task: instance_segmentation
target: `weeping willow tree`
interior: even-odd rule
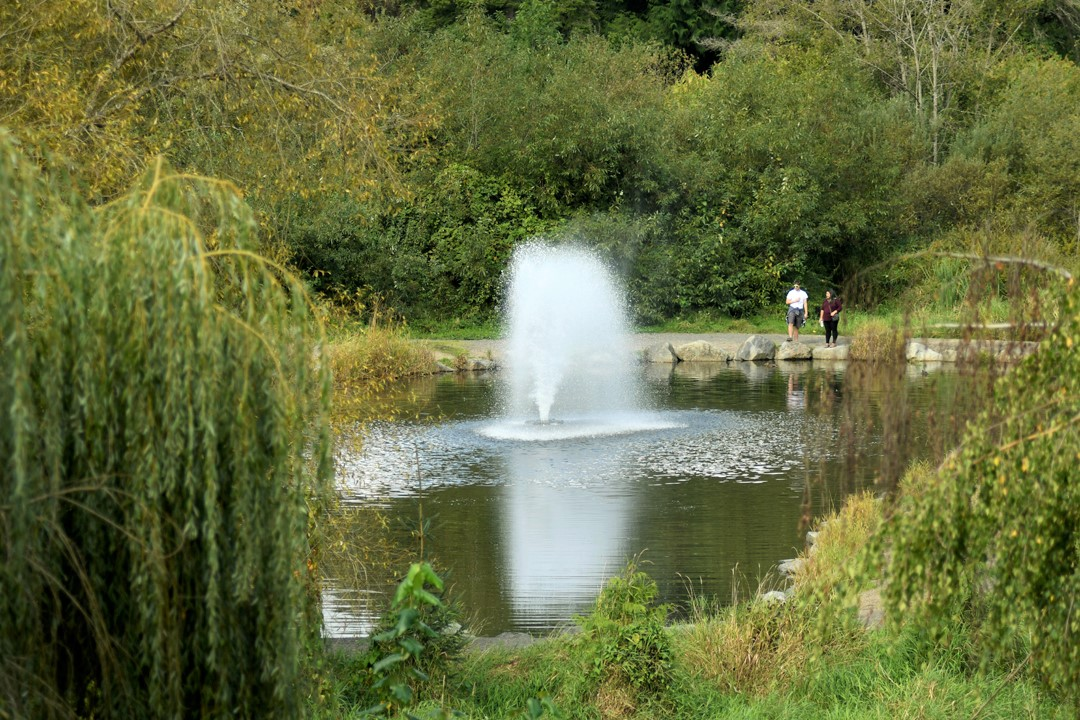
[[[962,443],[930,477],[911,483],[895,509],[881,554],[889,556],[886,595],[897,618],[942,643],[956,643],[961,628],[972,632],[984,660],[1015,663],[1014,674],[1026,667],[1080,708],[1080,639],[1077,632],[1080,590],[1080,419],[1080,289],[1071,274],[1057,270],[1065,279],[1061,302],[1056,307],[1057,325],[1034,354],[996,382],[990,404],[967,428]]]
[[[9,135],[0,132],[0,358],[0,717],[295,717],[303,714],[304,644],[316,627],[309,576],[308,512],[325,493],[331,475],[326,428],[329,387],[327,372],[318,362],[318,329],[299,283],[252,253],[255,225],[245,204],[230,185],[176,174],[159,161],[126,197],[92,210],[30,167]]]

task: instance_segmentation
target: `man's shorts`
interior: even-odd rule
[[[789,307],[787,314],[787,324],[800,328],[803,326],[805,319],[804,313],[801,309],[797,309]]]

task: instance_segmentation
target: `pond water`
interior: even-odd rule
[[[920,366],[882,367],[863,363],[777,363],[646,365],[638,370],[648,409],[622,418],[565,418],[578,428],[595,424],[592,432],[562,432],[558,423],[524,435],[504,422],[500,373],[447,375],[417,380],[396,389],[395,422],[377,421],[342,433],[360,436],[361,443],[340,442],[337,461],[339,489],[346,504],[378,505],[393,520],[431,520],[423,545],[481,635],[512,631],[542,634],[569,625],[575,614],[586,612],[607,578],[619,573],[634,555],[660,587],[660,601],[684,605],[691,596],[714,598],[723,603],[783,584],[774,566],[802,550],[808,521],[834,508],[850,493],[874,487],[897,475],[912,458],[936,458],[952,443],[967,411],[971,380],[948,366],[931,372]],[[323,603],[327,633],[342,636],[365,635],[386,599],[366,588],[350,588],[331,577]],[[401,529],[401,541],[416,543]]]

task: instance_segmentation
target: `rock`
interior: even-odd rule
[[[778,572],[789,577],[796,575],[803,567],[806,561],[802,558],[797,558],[793,559],[788,559],[781,561],[778,565]]]
[[[641,360],[646,363],[676,363],[680,361],[680,358],[670,343],[661,343],[650,346],[641,352]]]
[[[850,349],[850,345],[839,345],[839,346],[827,348],[819,346],[813,348],[813,360],[848,360]]]
[[[440,361],[435,363],[435,372],[440,373],[451,373],[455,372],[455,369],[443,362]]]
[[[742,361],[765,361],[774,359],[776,352],[776,344],[771,340],[765,337],[757,335],[752,335],[747,338],[739,349],[736,355],[736,359]]]
[[[813,547],[816,543],[819,536],[819,531],[807,531],[805,538],[807,547]]]
[[[482,359],[474,358],[468,361],[467,369],[473,371],[487,371],[494,370],[496,366],[494,361]]]
[[[782,604],[788,600],[788,596],[785,592],[773,590],[760,595],[760,601],[767,604]]]
[[[726,352],[716,348],[713,344],[706,341],[695,341],[681,345],[674,349],[673,354],[682,361],[687,362],[726,362],[730,360],[730,355]]]
[[[858,618],[862,625],[868,629],[876,629],[883,626],[885,617],[884,604],[880,594],[880,590],[876,588],[859,593],[859,601]]]
[[[921,363],[930,362],[943,362],[943,357],[940,353],[919,342],[911,341],[907,343],[906,353],[906,357],[909,362]]]
[[[814,351],[810,346],[800,342],[784,342],[777,347],[775,357],[778,360],[810,360]]]

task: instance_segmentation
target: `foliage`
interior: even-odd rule
[[[672,649],[665,626],[667,610],[665,605],[653,606],[658,590],[656,583],[639,569],[635,560],[628,563],[622,575],[610,579],[602,590],[591,613],[578,620],[591,651],[595,653],[592,672],[597,679],[628,685],[639,691],[653,693],[661,691],[671,678]]]
[[[782,296],[784,286],[796,279],[808,284],[815,278],[829,279],[877,259],[904,229],[894,185],[902,175],[906,157],[916,151],[909,119],[878,97],[865,71],[847,55],[788,51],[744,43],[707,79],[689,73],[668,95],[669,118],[677,149],[664,155],[663,162],[670,176],[681,179],[685,197],[673,196],[668,201],[675,208],[670,239],[683,309],[712,306],[736,316],[751,313]]]
[[[677,720],[707,717],[770,718],[844,717],[858,720],[887,717],[973,717],[1009,720],[1016,717],[1071,718],[1075,711],[1037,688],[1028,678],[991,670],[986,676],[973,675],[962,653],[931,653],[914,629],[900,633],[852,631],[847,624],[828,636],[831,642],[826,648],[815,644],[821,636],[820,604],[804,608],[767,606],[760,604],[721,609],[714,617],[700,619],[692,625],[672,628],[672,673],[661,693],[618,704],[612,694],[583,682],[583,669],[590,660],[591,647],[557,635],[520,650],[493,648],[483,653],[470,653],[463,664],[461,681],[449,687],[449,703],[466,717],[517,717],[527,699],[545,691],[566,718],[669,718]],[[823,575],[844,574],[840,569],[822,570]],[[841,613],[827,612],[829,620],[837,620]]]
[[[992,87],[997,68],[1022,49],[1015,39],[1016,29],[1035,12],[1036,3],[1001,3],[983,0],[943,1],[903,0],[887,3],[874,3],[863,0],[842,0],[810,6],[796,0],[762,0],[752,4],[746,21],[752,35],[796,41],[807,46],[823,45],[846,48],[874,73],[876,80],[893,95],[909,102],[929,143],[929,159],[935,166],[944,159],[948,145],[957,131],[965,126],[969,109],[983,99],[983,93]]]
[[[114,197],[150,157],[166,151],[178,166],[234,180],[252,197],[255,208],[271,215],[262,219],[275,234],[285,233],[301,198],[316,197],[330,189],[362,197],[372,193],[378,180],[392,180],[389,141],[405,141],[424,125],[386,127],[388,104],[381,95],[371,58],[361,40],[367,22],[351,3],[332,0],[289,9],[280,3],[237,4],[226,0],[101,3],[97,0],[72,2],[4,3],[0,10],[4,41],[0,46],[0,117],[34,148],[43,148],[69,162],[93,199]]]
[[[21,717],[298,717],[303,709],[305,643],[316,629],[307,537],[307,520],[326,496],[331,476],[327,422],[330,376],[311,356],[321,334],[302,287],[294,277],[253,254],[255,223],[248,208],[229,184],[176,174],[159,160],[128,194],[96,211],[42,179],[6,132],[0,137],[0,294],[0,319],[6,370],[0,378],[0,548],[0,696],[7,711]]]
[[[380,621],[381,631],[372,636],[372,649],[369,654],[370,691],[378,698],[379,704],[367,711],[373,715],[413,705],[417,697],[417,685],[429,681],[433,670],[446,671],[449,663],[457,659],[464,644],[464,639],[453,612],[440,598],[444,583],[427,562],[413,564],[398,587],[388,613]]]
[[[402,377],[431,371],[433,358],[430,352],[410,340],[402,329],[372,324],[361,332],[329,342],[326,347],[327,362],[331,369],[338,389],[345,392],[363,391],[395,380]]]
[[[543,18],[544,35],[562,38],[593,32],[618,40],[649,40],[662,42],[694,56],[700,69],[707,69],[736,34],[736,18],[744,3],[740,0],[723,0],[707,6],[688,0],[645,0],[641,2],[613,2],[609,0],[570,0],[556,3],[549,0],[485,0],[481,4],[455,1],[430,2],[423,0],[404,0],[399,5],[413,8],[425,27],[445,27],[460,21],[479,5],[493,21],[514,18],[508,23],[513,31],[523,24],[535,31],[539,18]]]
[[[880,561],[876,558],[870,558],[869,568],[864,563],[863,553],[873,536],[879,532],[883,518],[882,503],[869,491],[848,496],[840,510],[822,519],[816,526],[817,536],[811,552],[805,553],[809,560],[795,577],[796,591],[802,595],[822,598],[865,590],[877,584],[880,574]]]
[[[615,45],[597,36],[581,36],[537,51],[531,39],[504,33],[480,18],[471,17],[464,24],[436,35],[417,59],[418,71],[436,91],[445,118],[435,139],[447,164],[460,163],[508,184],[534,204],[542,217],[565,216],[570,208],[605,208],[621,194],[629,199],[658,180],[650,164],[659,131],[664,87],[680,72],[680,59],[664,49],[638,43]]]
[[[303,266],[317,269],[315,285],[325,291],[337,288],[361,287],[416,323],[451,317],[471,322],[488,321],[502,291],[502,275],[514,244],[547,226],[539,219],[535,206],[506,183],[462,165],[452,165],[440,172],[433,185],[417,193],[407,208],[389,210],[368,225],[353,224],[348,213],[333,219],[323,218],[312,224],[313,236],[304,231],[295,234],[293,242],[304,249]]]
[[[1077,701],[1075,690],[1080,686],[1080,647],[1075,641],[1075,598],[1080,590],[1080,513],[1080,498],[1074,478],[1075,463],[1080,457],[1080,437],[1077,432],[1079,355],[1074,348],[1080,337],[1080,307],[1075,282],[1070,280],[1059,326],[1035,354],[996,383],[993,406],[972,423],[960,448],[945,462],[928,487],[902,497],[892,521],[891,558],[888,591],[895,613],[921,618],[936,639],[952,640],[955,623],[962,617],[979,627],[978,639],[983,650],[1002,660],[1029,652],[1031,665],[1041,676]]]
[[[1060,108],[1080,104],[1080,69],[1075,64],[1057,59],[1033,60],[1011,68],[1006,86],[1000,93],[1000,99],[971,130],[959,139],[957,152],[969,163],[976,163],[982,170],[978,190],[988,204],[995,196],[1007,198],[1004,208],[995,209],[1010,219],[1014,227],[1029,228],[1052,237],[1062,238],[1066,254],[1074,257],[1080,249],[1080,142],[1080,117],[1075,113],[1061,113]]]
[[[868,266],[919,250],[954,233],[986,232],[1007,243],[1026,234],[1070,265],[1077,256],[1076,54],[1080,17],[1075,0],[889,2],[770,0],[612,2],[527,0],[268,3],[240,6],[223,0],[194,4],[185,0],[55,3],[6,3],[0,16],[0,114],[41,166],[67,167],[95,204],[114,198],[134,171],[161,152],[182,169],[231,179],[243,190],[259,220],[264,253],[295,266],[319,294],[374,292],[416,325],[486,323],[497,317],[504,269],[513,247],[524,238],[569,233],[623,270],[635,315],[649,325],[704,311],[739,318],[764,312],[794,278],[840,285]],[[894,298],[921,280],[911,263],[865,278],[869,295]]]
[[[904,354],[906,343],[906,338],[902,328],[879,320],[872,320],[860,325],[853,336],[849,352],[850,359],[877,362],[891,362],[896,363],[905,361]]]

